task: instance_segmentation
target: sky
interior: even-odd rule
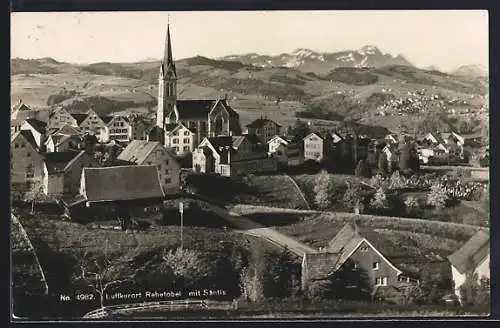
[[[203,12],[199,11],[185,12],[73,12],[11,13],[11,57],[30,58],[51,57],[59,61],[82,64],[97,62],[131,62],[154,58],[158,59],[162,57],[167,24],[169,20],[174,57],[180,59],[199,55],[214,58],[232,54],[255,53],[273,55],[290,52],[298,48],[306,48],[320,52],[331,52],[358,49],[365,45],[376,45],[382,52],[394,55],[402,54],[411,62],[420,67],[435,65],[444,71],[468,64],[478,64],[488,67],[488,14],[486,10],[438,11],[247,11]]]

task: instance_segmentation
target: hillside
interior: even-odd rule
[[[488,93],[488,84],[486,78],[451,75],[433,70],[423,70],[411,66],[395,65],[370,68],[364,67],[337,67],[323,74],[307,73],[300,69],[288,67],[258,67],[230,59],[218,60],[198,56],[177,61],[178,85],[178,99],[206,99],[226,96],[230,103],[240,114],[243,126],[263,114],[286,127],[294,122],[298,115],[315,123],[325,123],[317,119],[341,121],[345,118],[369,121],[381,106],[408,96],[417,90],[425,89],[428,94],[441,96],[444,101],[452,101],[446,109],[455,106],[477,108],[485,104],[484,95]],[[76,65],[59,62],[48,58],[27,60],[16,58],[11,60],[11,99],[14,103],[19,98],[32,107],[43,108],[59,105],[74,107],[82,111],[93,105],[102,114],[123,111],[153,112],[156,105],[158,61],[150,61],[131,63],[98,63],[87,65]],[[377,119],[382,126],[398,126],[401,120],[407,121],[408,117],[391,116],[390,119]]]

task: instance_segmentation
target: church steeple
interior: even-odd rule
[[[177,78],[175,64],[173,57],[170,33],[170,28],[168,23],[164,49],[164,55],[160,67],[158,95],[158,106],[156,118],[157,124],[158,127],[163,128],[166,123],[170,123],[170,115],[175,109],[177,90]]]

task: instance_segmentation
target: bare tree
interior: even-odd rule
[[[138,275],[140,269],[131,270],[134,251],[132,253],[125,253],[119,252],[111,253],[108,240],[106,240],[104,250],[102,254],[94,255],[84,249],[77,255],[80,275],[76,279],[83,281],[85,285],[89,287],[100,296],[100,306],[104,309],[104,304],[105,294],[108,289],[112,287],[116,287],[127,282],[132,282]]]

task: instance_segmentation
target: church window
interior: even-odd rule
[[[220,117],[216,117],[215,121],[215,125],[214,130],[215,134],[217,135],[223,131],[223,118],[219,116]]]

